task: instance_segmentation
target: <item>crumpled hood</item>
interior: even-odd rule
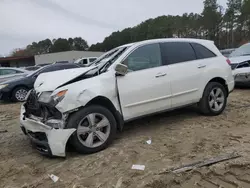
[[[90,66],[92,67],[77,68],[73,69],[69,69],[51,72],[40,74],[36,80],[34,84],[34,86],[35,90],[39,92],[44,91],[52,91],[56,89],[58,87],[87,72],[95,68],[95,66]]]
[[[239,56],[235,57],[231,57],[229,58],[232,64],[245,62],[246,61],[250,61],[250,56]]]

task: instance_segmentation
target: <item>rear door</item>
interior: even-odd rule
[[[161,43],[161,47],[163,59],[163,63],[169,67],[169,72],[168,76],[171,80],[172,100],[172,107],[177,107],[195,102],[198,102],[199,98],[199,90],[202,83],[202,69],[206,67],[203,65],[202,61],[197,60],[195,52],[190,43],[186,42],[165,42]]]
[[[162,66],[162,60],[159,43],[149,44],[141,46],[136,49],[125,59],[124,64],[128,65],[129,72],[124,76],[117,76],[117,82],[118,88],[122,111],[125,120],[126,120],[160,111],[166,109],[171,108],[171,99],[170,78],[168,74],[168,66]]]

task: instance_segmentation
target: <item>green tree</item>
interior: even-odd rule
[[[241,14],[242,0],[228,0],[227,5],[228,7],[224,16],[224,27],[226,28],[227,34],[226,32],[227,38],[227,45],[228,47],[232,47],[236,46],[236,43],[238,43],[237,39],[240,37],[236,36],[239,33],[241,33],[242,27],[239,19]]]
[[[241,10],[241,18],[242,28],[244,35],[244,37],[248,39],[249,41],[250,37],[250,0],[243,0],[243,2]]]
[[[204,0],[204,8],[202,14],[202,25],[206,33],[206,35],[205,33],[207,39],[215,41],[218,45],[219,41],[219,34],[221,27],[222,22],[222,18],[221,7],[218,5],[217,0]]]
[[[76,37],[73,39],[73,43],[71,44],[71,48],[72,50],[76,50],[83,51],[88,49],[89,47],[86,40],[85,40],[80,37]]]
[[[51,48],[51,52],[55,52],[70,51],[71,49],[67,39],[59,38],[58,39],[54,41],[53,46]]]

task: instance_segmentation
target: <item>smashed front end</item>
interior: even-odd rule
[[[45,103],[38,100],[38,96],[42,96],[34,90],[31,90],[27,98],[26,102],[22,105],[21,109],[20,120],[21,128],[24,133],[29,136],[29,137],[36,148],[41,154],[52,156],[58,156],[65,157],[66,155],[65,151],[67,142],[69,138],[73,133],[76,129],[65,129],[66,119],[67,119],[67,115],[60,112],[55,106],[52,102]]]

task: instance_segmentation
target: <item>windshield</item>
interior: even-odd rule
[[[243,56],[249,55],[250,57],[250,43],[243,45],[242,46],[238,48],[230,54],[230,57]]]
[[[89,65],[90,66],[98,66],[99,64],[103,64],[103,62],[106,62],[112,59],[113,63],[114,61],[113,57],[114,58],[115,56],[115,60],[129,47],[131,46],[126,46],[124,47],[119,47],[111,50],[107,52],[98,58]],[[122,53],[119,52],[123,51],[122,52]]]

